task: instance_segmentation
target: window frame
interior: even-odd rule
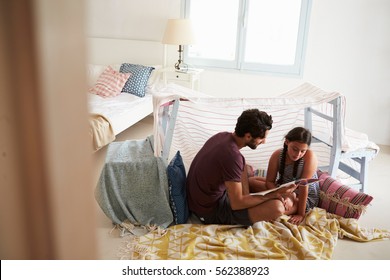
[[[301,77],[303,74],[304,63],[305,59],[310,15],[312,0],[301,0],[301,7],[295,54],[294,65],[289,65],[270,64],[243,62],[246,41],[245,40],[245,24],[249,2],[249,0],[239,0],[238,22],[236,50],[236,59],[233,61],[227,61],[211,59],[189,57],[188,52],[188,48],[184,48],[184,59],[187,63],[196,67],[211,68],[230,70],[254,72],[273,74],[278,75],[297,76]],[[183,12],[185,18],[190,18],[190,2],[195,0],[183,0]]]

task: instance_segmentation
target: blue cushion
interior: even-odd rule
[[[170,200],[171,206],[173,212],[174,218],[176,224],[181,224],[186,223],[189,217],[189,211],[187,203],[186,194],[186,174],[185,167],[183,163],[179,150],[175,155],[172,159],[167,168],[168,182],[170,196]]]
[[[145,89],[147,85],[151,72],[156,68],[152,67],[135,64],[123,63],[120,68],[120,73],[130,73],[132,74],[127,81],[123,87],[122,92],[130,93],[140,97],[145,97]]]

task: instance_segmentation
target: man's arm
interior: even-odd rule
[[[243,209],[250,208],[265,202],[272,199],[279,199],[283,202],[284,201],[282,195],[286,193],[290,193],[296,188],[295,184],[287,188],[282,188],[274,192],[267,194],[263,196],[254,196],[247,194],[243,194],[243,188],[241,182],[237,182],[227,181],[225,184],[229,198],[230,204],[233,210],[238,210]]]

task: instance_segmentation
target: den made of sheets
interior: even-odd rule
[[[140,229],[134,230],[135,235],[126,235],[121,238],[121,231],[113,226],[112,222],[97,205],[98,227],[97,231],[100,259],[231,259],[322,259],[345,260],[390,260],[390,242],[388,238],[390,226],[388,197],[390,196],[390,191],[387,185],[387,175],[390,164],[390,146],[380,146],[380,152],[369,164],[368,186],[367,192],[374,198],[359,219],[336,219],[319,210],[311,214],[310,229],[299,229],[283,221],[273,225],[269,223],[260,223],[249,230],[239,227],[213,226],[207,228],[193,227],[189,225],[176,226],[172,232],[160,232],[156,230],[152,233],[146,234],[148,230]],[[149,116],[115,137],[117,141],[124,141],[130,139],[144,139],[153,133],[153,117]],[[104,163],[107,150],[107,146],[94,153],[95,164],[95,178],[97,183]],[[267,235],[270,230],[278,232],[277,236]],[[206,247],[211,245],[215,245],[213,249],[206,251]],[[240,254],[233,253],[239,248]],[[187,250],[195,247],[199,249]],[[257,242],[253,243],[257,236]],[[156,245],[151,248],[150,244]],[[285,247],[279,245],[283,243]]]

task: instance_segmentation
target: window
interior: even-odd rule
[[[301,75],[302,71],[305,44],[307,33],[308,19],[311,0],[185,0],[185,17],[192,19],[197,39],[197,43],[185,49],[185,61],[190,64],[207,67],[214,67],[243,70]]]

